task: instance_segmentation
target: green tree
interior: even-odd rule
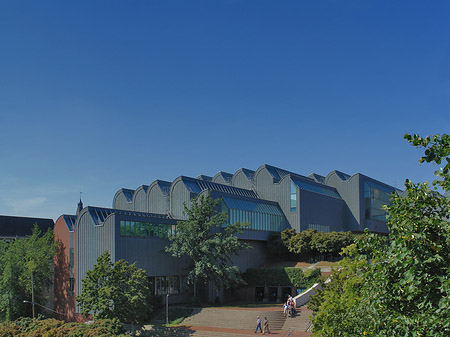
[[[288,250],[288,245],[290,240],[292,236],[296,234],[295,229],[286,229],[281,232],[272,232],[267,242],[267,248],[269,253],[273,256],[278,258],[287,259],[294,259],[298,257],[296,254],[292,253]]]
[[[138,323],[144,323],[149,317],[152,307],[148,300],[149,292],[149,282],[146,274],[144,270],[136,268],[136,263],[130,264],[122,259],[112,264],[109,252],[105,251],[98,259],[92,270],[86,272],[86,276],[82,281],[82,293],[76,297],[76,299],[81,308],[81,312],[84,316],[92,313],[94,318],[105,319],[111,319],[116,318],[123,322]]]
[[[30,314],[31,305],[23,302],[25,300],[32,301],[32,293],[34,293],[34,301],[41,304],[45,302],[44,293],[49,288],[52,283],[53,277],[53,260],[57,245],[54,241],[53,234],[53,230],[48,230],[44,235],[40,230],[36,224],[32,231],[32,235],[24,239],[16,239],[10,242],[0,241],[0,318],[5,319],[12,320],[20,316],[25,316]],[[35,306],[36,310],[40,310],[40,306]]]
[[[359,253],[352,258],[354,264],[366,257],[368,262],[367,267],[361,265],[345,278],[338,278],[335,274],[353,271],[349,266],[344,265],[343,269],[332,274],[330,282],[319,296],[320,300],[313,300],[314,319],[314,336],[353,336],[357,335],[378,336],[446,336],[450,335],[450,224],[449,219],[450,205],[449,198],[431,190],[427,183],[417,185],[406,180],[404,197],[392,193],[392,204],[386,207],[389,216],[388,225],[390,232],[388,238],[368,235],[359,240]],[[406,139],[416,146],[426,147],[425,156],[420,161],[440,163],[445,160],[449,164],[450,145],[448,135],[423,137],[404,135]],[[436,186],[441,186],[445,192],[449,192],[449,171],[444,168],[436,173],[442,179],[432,182]],[[332,302],[338,297],[345,298],[350,305],[342,311],[342,302]],[[354,287],[355,282],[360,285]]]
[[[343,249],[344,258],[341,263],[341,268],[333,270],[330,276],[331,282],[327,284],[321,284],[325,291],[318,290],[318,293],[314,296],[308,304],[308,308],[313,310],[314,314],[311,320],[314,325],[314,336],[355,336],[364,335],[364,326],[361,322],[364,318],[365,311],[360,304],[362,297],[361,293],[365,278],[365,274],[368,264],[367,259],[363,256],[358,254],[357,244],[353,244]]]
[[[232,260],[232,256],[238,254],[241,250],[250,248],[250,246],[237,238],[236,234],[240,234],[247,225],[239,222],[231,224],[227,224],[227,216],[226,212],[217,212],[218,205],[222,201],[219,199],[213,200],[209,193],[206,197],[202,196],[193,200],[190,208],[184,207],[184,213],[188,219],[178,223],[175,235],[169,237],[170,242],[165,251],[176,257],[186,256],[189,258],[188,275],[188,283],[194,285],[194,297],[197,297],[196,288],[197,282],[213,281],[216,286],[224,286],[226,289],[244,282],[237,266],[233,265]]]
[[[303,256],[309,257],[313,252],[312,242],[313,236],[318,232],[315,230],[310,230],[305,230],[292,236],[291,237],[288,243],[288,247],[289,251]]]

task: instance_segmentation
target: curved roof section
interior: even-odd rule
[[[214,191],[241,196],[253,198],[259,198],[254,191],[235,187],[227,185],[201,180],[183,176],[180,177],[190,192],[197,194],[201,193],[204,190]]]
[[[213,179],[213,177],[208,176],[204,175],[200,175],[196,177],[196,179],[208,181],[212,181]]]
[[[102,225],[108,216],[112,214],[126,215],[130,216],[145,217],[151,217],[156,218],[167,219],[167,216],[162,214],[151,213],[131,211],[115,209],[95,207],[89,206],[84,209],[88,212],[92,219],[95,225]]]
[[[233,174],[235,175],[240,172],[241,172],[245,175],[247,179],[252,181],[254,179],[255,171],[250,170],[245,168],[240,168]]]
[[[138,187],[135,191],[135,192],[141,189],[143,189],[145,193],[146,191],[147,193],[147,191],[149,187],[148,185],[142,185]]]
[[[64,215],[66,214],[62,215],[64,221],[67,227],[69,232],[73,232],[74,230],[77,217],[76,215]]]
[[[339,177],[342,181],[346,181],[353,177],[347,174],[337,170],[334,170],[327,174],[326,180],[330,175],[334,174]]]
[[[233,175],[233,174],[221,171],[220,170],[213,178],[213,182],[217,182],[215,181],[220,177],[222,177],[225,182],[229,184],[231,184],[232,179]]]
[[[272,176],[275,180],[279,181],[283,179],[286,176],[290,174],[294,174],[294,173],[266,164],[265,164],[261,166],[267,169],[267,170]]]
[[[162,192],[165,196],[169,195],[170,191],[170,188],[172,183],[167,181],[160,180],[156,180],[156,184],[158,185]]]
[[[116,193],[114,199],[115,200],[117,196],[121,193],[124,195],[125,199],[128,203],[131,203],[133,199],[133,195],[135,191],[131,189],[121,188]]]
[[[319,183],[324,184],[325,182],[325,177],[315,173],[311,173],[308,177],[314,179],[314,181],[318,182]]]

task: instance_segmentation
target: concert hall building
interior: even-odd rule
[[[255,171],[242,168],[233,173],[219,172],[212,177],[203,175],[194,178],[181,176],[172,181],[156,180],[149,185],[142,185],[135,189],[120,188],[113,197],[112,208],[83,207],[81,199],[75,215],[61,215],[55,225],[55,237],[61,244],[55,267],[55,311],[68,313],[66,319],[75,321],[78,310],[74,297],[81,292],[82,281],[87,271],[92,269],[98,257],[105,251],[109,251],[113,262],[123,259],[131,263],[137,262],[137,267],[144,269],[153,282],[154,292],[162,294],[171,293],[174,300],[183,300],[186,270],[184,261],[162,253],[168,242],[167,236],[176,230],[177,221],[185,219],[184,206],[190,207],[192,199],[209,193],[214,198],[221,198],[221,210],[228,213],[228,224],[238,221],[252,224],[239,236],[252,246],[250,250],[235,257],[233,261],[243,272],[248,268],[258,267],[267,262],[266,242],[270,234],[292,228],[298,232],[309,229],[325,232],[336,231],[362,232],[366,228],[374,232],[387,233],[386,214],[381,205],[389,203],[391,193],[400,191],[391,186],[359,173],[351,176],[335,170],[324,176],[313,173],[305,176],[265,164]]]

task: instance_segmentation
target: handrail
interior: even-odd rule
[[[288,331],[287,329],[287,332],[282,336],[285,337],[290,337],[294,331],[295,330],[292,326],[291,329],[290,327]]]

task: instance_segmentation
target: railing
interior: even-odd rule
[[[287,330],[287,332],[281,337],[290,337],[294,331],[295,329],[292,327]]]

